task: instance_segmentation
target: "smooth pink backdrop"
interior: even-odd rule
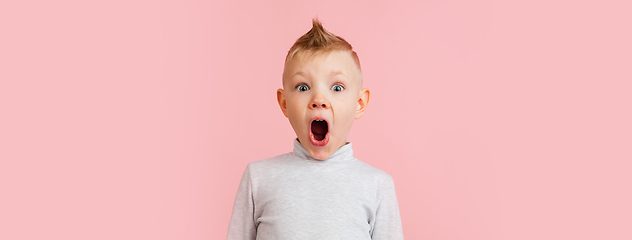
[[[629,1],[354,1],[72,1],[2,1],[0,11],[0,239],[224,239],[238,183],[247,163],[291,151],[294,132],[276,105],[275,90],[280,87],[284,56],[294,41],[311,28],[311,18],[318,16],[327,29],[346,38],[360,55],[366,87],[373,91],[367,113],[353,126],[350,135],[356,157],[391,174],[395,180],[406,239],[512,239],[632,239],[632,5]]]

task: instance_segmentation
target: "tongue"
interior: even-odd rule
[[[322,140],[326,134],[328,130],[327,122],[325,121],[313,121],[312,124],[312,132],[315,136],[317,140]]]

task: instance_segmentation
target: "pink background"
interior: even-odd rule
[[[295,40],[311,28],[311,18],[318,16],[327,29],[348,39],[360,56],[366,86],[373,91],[367,112],[353,127],[350,134],[356,157],[394,176],[406,239],[632,239],[632,4],[628,1],[383,1],[303,1],[232,1],[61,1],[2,1],[0,11],[0,239],[224,239],[239,180],[247,163],[291,151],[294,133],[276,104],[275,92],[280,86],[284,55]]]

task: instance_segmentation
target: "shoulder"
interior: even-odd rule
[[[391,202],[396,195],[395,192],[395,186],[394,181],[391,175],[384,171],[378,168],[374,167],[367,163],[359,161],[355,161],[357,162],[354,167],[363,173],[365,183],[368,184],[374,193],[378,203],[381,202]]]
[[[260,160],[255,161],[248,163],[248,167],[251,168],[258,168],[267,167],[275,165],[282,164],[288,160],[291,156],[291,151],[290,153],[286,153],[282,154],[272,157]]]
[[[246,170],[250,172],[250,174],[255,176],[273,172],[282,169],[290,163],[291,156],[292,152],[283,154],[268,158],[261,160],[251,162],[247,164]]]
[[[366,169],[367,172],[370,172],[371,176],[372,184],[374,184],[374,188],[376,192],[376,197],[378,200],[378,202],[392,202],[394,198],[396,202],[395,184],[392,176],[386,172],[382,170],[372,166],[364,162],[361,166]]]
[[[391,175],[386,172],[367,163],[357,160],[354,165],[354,166],[357,170],[362,172],[371,178],[378,186],[381,185],[392,185],[393,183],[393,179]]]

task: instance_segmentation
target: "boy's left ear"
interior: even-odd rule
[[[364,113],[368,104],[370,95],[370,92],[368,88],[363,88],[365,89],[360,90],[357,108],[355,116],[355,119],[359,119]]]

